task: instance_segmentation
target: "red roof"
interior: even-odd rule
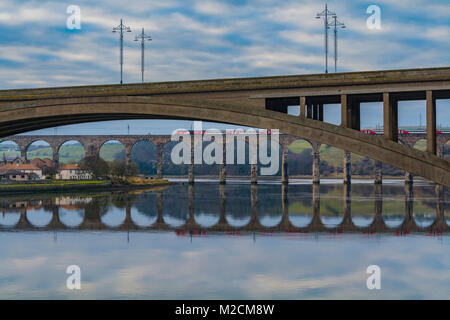
[[[79,164],[66,164],[62,166],[58,169],[63,170],[83,170],[77,165]]]
[[[32,164],[6,164],[2,166],[1,165],[0,169],[11,170],[42,170],[36,166]]]

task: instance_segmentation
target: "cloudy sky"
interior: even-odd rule
[[[86,1],[0,0],[0,89],[118,83],[120,79],[119,66],[119,36],[110,31],[123,20],[125,25],[130,26],[133,32],[125,34],[125,48],[124,83],[140,82],[140,47],[133,37],[143,28],[153,39],[146,52],[146,81],[164,81],[315,73],[324,72],[323,35],[323,23],[313,17],[323,9],[324,3],[311,0],[250,0],[226,0],[222,1],[204,0],[136,0],[127,2],[115,0]],[[339,35],[339,71],[351,71],[450,66],[450,6],[447,0],[380,0],[375,3],[367,0],[330,1],[329,6],[347,26]],[[365,22],[369,16],[366,11],[371,3],[381,7],[381,30],[369,30]],[[78,5],[81,9],[81,30],[68,30],[66,24],[69,15],[66,11],[69,5]],[[161,125],[152,121],[153,133]],[[422,109],[424,103],[409,106]],[[449,113],[441,111],[440,120]],[[93,125],[81,125],[88,130]],[[140,127],[132,122],[133,129]],[[449,102],[440,103],[449,107]],[[144,131],[148,132],[148,121]],[[373,120],[369,125],[377,124]]]

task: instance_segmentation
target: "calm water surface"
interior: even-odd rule
[[[450,228],[449,192],[433,185],[418,184],[411,188],[400,183],[387,181],[382,187],[365,182],[355,183],[349,188],[336,181],[325,181],[318,187],[305,180],[293,180],[288,188],[272,181],[253,186],[246,181],[233,181],[222,187],[213,181],[197,183],[194,187],[180,184],[160,190],[89,194],[49,194],[0,196],[0,299],[32,298],[37,299],[51,298],[62,299],[96,298],[117,299],[145,298],[156,299],[276,299],[361,298],[378,299],[429,298],[448,299],[450,295]],[[66,289],[66,268],[70,265],[79,265],[82,273],[82,290]],[[368,290],[366,268],[374,264],[381,267],[381,290]]]

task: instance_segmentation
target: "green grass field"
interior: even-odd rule
[[[330,146],[322,145],[320,149],[320,158],[325,161],[329,164],[335,166],[342,166],[343,161],[344,151],[340,149],[336,148]],[[295,140],[289,147],[289,151],[293,153],[298,154],[304,151],[304,150],[308,150],[312,151],[311,145],[307,141],[303,140]],[[364,157],[355,154],[351,154],[351,161],[354,162],[361,161]]]

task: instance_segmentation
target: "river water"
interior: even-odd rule
[[[275,181],[266,181],[252,187],[247,181],[234,180],[222,187],[215,181],[206,180],[189,186],[181,181],[175,185],[157,190],[86,194],[37,194],[0,196],[0,298],[65,299],[288,299],[328,299],[332,298],[355,299],[448,299],[450,295],[450,217],[449,191],[423,182],[410,187],[394,181],[384,181],[383,186],[375,186],[369,181],[355,181],[350,188],[338,181],[324,180],[320,186],[312,186],[309,180],[293,180],[287,188]],[[67,266],[78,265],[81,272],[81,290],[67,289]],[[369,290],[366,283],[369,276],[366,269],[373,264],[379,267],[381,289]]]

